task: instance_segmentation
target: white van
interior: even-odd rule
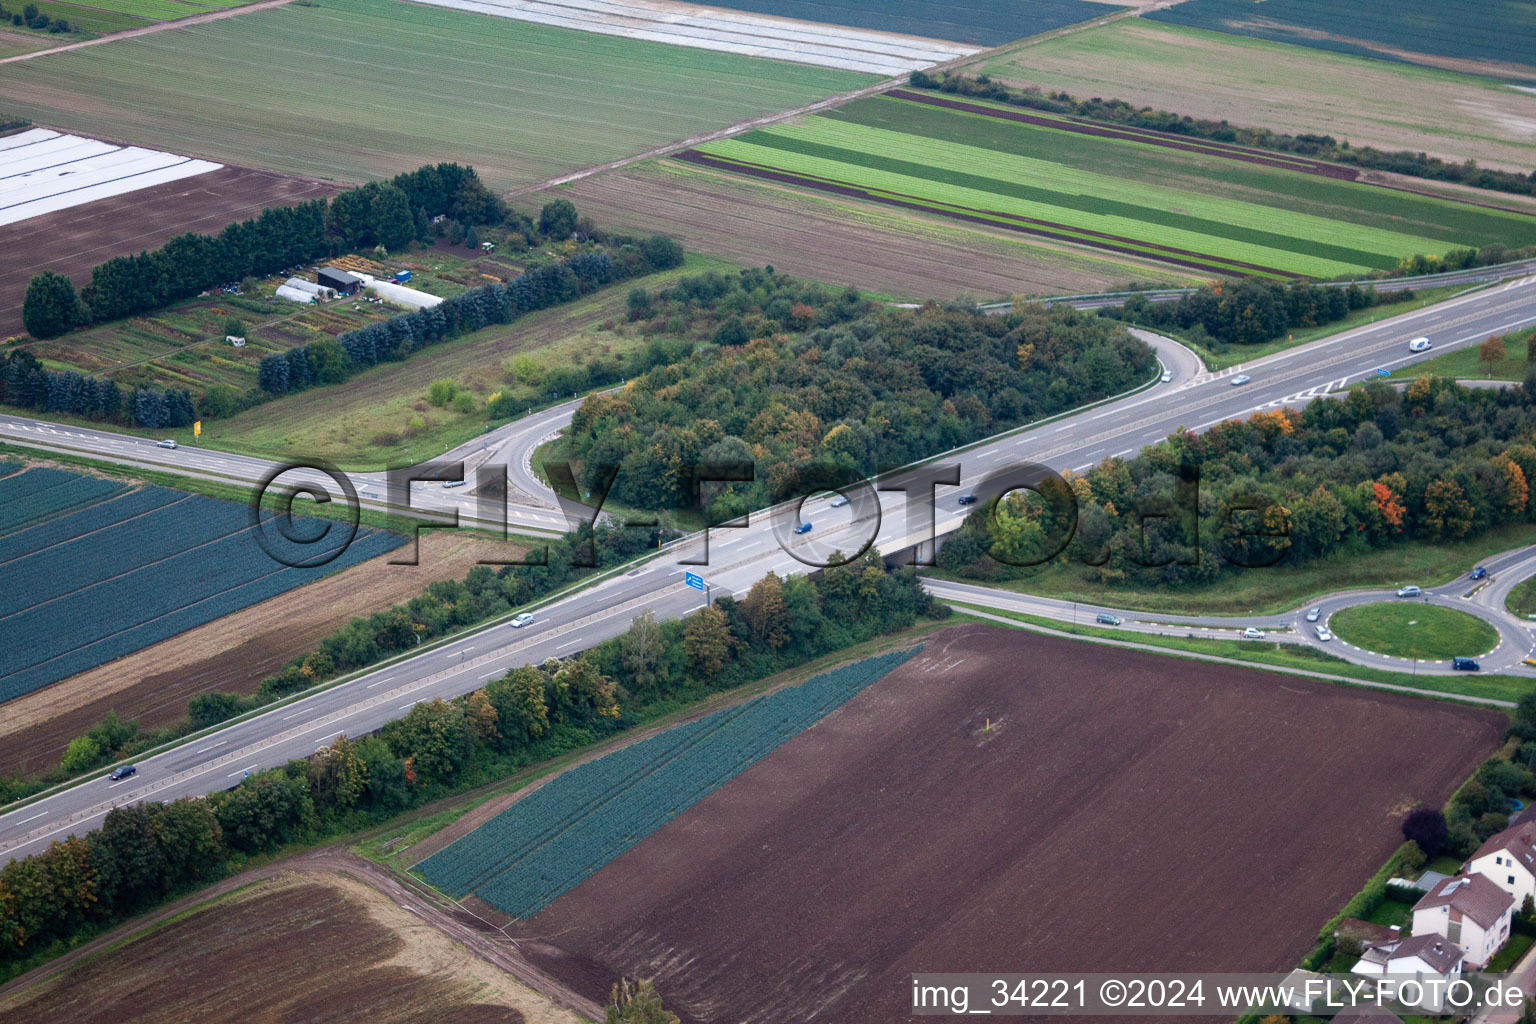
[[[1412,340],[1409,344],[1410,351],[1415,353],[1422,352],[1429,350],[1432,346],[1430,339],[1426,337],[1420,337]]]

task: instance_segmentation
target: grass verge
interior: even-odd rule
[[[1108,585],[1084,579],[1082,567],[1057,559],[1019,579],[989,582],[985,585],[1011,591],[1140,611],[1174,614],[1270,614],[1294,609],[1328,593],[1357,588],[1394,587],[1412,583],[1427,587],[1448,583],[1491,555],[1536,543],[1536,525],[1517,524],[1488,531],[1477,538],[1451,542],[1410,544],[1292,565],[1285,560],[1270,569],[1231,570],[1214,582],[1196,589],[1180,589],[1130,582]],[[929,569],[936,577],[973,585],[980,581]]]

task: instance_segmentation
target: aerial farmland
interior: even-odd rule
[[[202,154],[227,162],[352,183],[390,175],[442,159],[471,163],[490,184],[505,189],[728,125],[747,117],[808,103],[877,82],[877,77],[852,72],[602,35],[389,0],[324,0],[306,5],[292,4],[182,29],[172,39],[161,33],[0,67],[7,109],[42,122],[67,122],[78,129]],[[158,71],[171,58],[179,70],[173,82]],[[181,100],[199,97],[189,117]],[[515,67],[503,58],[509,51],[521,55]]]
[[[1191,673],[1170,662],[1109,653],[1090,665],[1080,645],[984,626],[941,631],[907,662],[644,839],[554,903],[501,902],[523,920],[511,927],[535,961],[572,986],[595,985],[606,972],[655,977],[685,1020],[704,1022],[790,1015],[808,999],[846,1021],[890,1021],[903,1015],[904,975],[984,960],[1002,947],[1046,970],[1283,968],[1304,952],[1306,927],[1349,898],[1360,872],[1381,861],[1393,844],[1374,827],[1410,795],[1440,800],[1498,739],[1496,716],[1307,686],[1285,689],[1241,669]],[[1385,743],[1364,745],[1354,724],[1370,721],[1401,736],[1437,737],[1433,759]],[[1281,841],[1294,852],[1255,885],[1247,866]],[[1346,770],[1356,784],[1324,794],[1305,781]],[[474,833],[420,867],[431,878]],[[1205,849],[1212,834],[1248,837],[1216,854]],[[570,790],[560,795],[575,808],[594,795]],[[1319,856],[1315,838],[1327,835],[1331,855]],[[695,770],[703,783],[714,765],[705,759]]]
[[[15,585],[0,612],[13,643],[7,646],[0,699],[10,699],[277,594],[319,575],[321,570],[276,565],[257,544],[246,507],[161,488],[128,488],[117,482],[50,469],[12,467],[0,480],[6,515],[0,523],[0,562]],[[381,531],[372,531],[336,554],[330,572],[398,546],[404,539]]]
[[[883,1024],[988,1016],[1293,1024],[1527,1024],[1536,1008],[1536,0],[719,0],[0,0],[0,1023]]]

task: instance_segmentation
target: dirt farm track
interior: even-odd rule
[[[91,268],[111,257],[155,249],[174,236],[191,231],[215,235],[229,222],[254,217],[267,207],[292,204],[340,191],[339,186],[248,168],[225,166],[220,170],[0,226],[0,250],[8,257],[0,269],[0,338],[22,331],[21,310],[27,284],[33,275],[47,268],[69,276],[79,288],[89,281]]]
[[[525,956],[576,991],[599,998],[618,973],[655,978],[668,1006],[688,1024],[781,1024],[785,1021],[885,1024],[905,1018],[913,972],[1162,970],[1265,971],[1292,967],[1314,935],[1401,842],[1397,823],[1417,801],[1437,807],[1502,738],[1503,717],[1488,712],[981,626],[962,626],[936,633],[922,653],[653,834],[541,913],[509,927]]]

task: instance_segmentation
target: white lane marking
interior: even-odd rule
[[[367,685],[364,689],[370,689],[389,681],[392,677],[385,677]]]
[[[241,769],[239,769],[231,773],[226,777],[232,778],[238,775],[240,775],[258,767],[260,763],[253,763],[253,764]]]
[[[400,710],[409,709],[427,698],[419,698],[405,705],[400,706]]]
[[[455,653],[461,656],[476,648],[473,646],[469,646]]]
[[[556,650],[562,650],[582,642],[582,641],[580,638],[559,646]]]
[[[503,673],[504,670],[497,669],[478,677],[481,681]]]
[[[117,787],[134,781],[138,781],[135,776],[130,776],[112,784],[107,788],[117,788]]]
[[[48,814],[48,811],[44,810],[34,815],[16,822],[16,824],[23,824],[44,816]]]
[[[216,747],[225,744],[227,740],[225,741],[219,741],[204,747],[196,750],[195,753],[203,753]]]
[[[286,721],[299,715],[306,713],[308,709],[302,709],[283,717],[281,720]]]

